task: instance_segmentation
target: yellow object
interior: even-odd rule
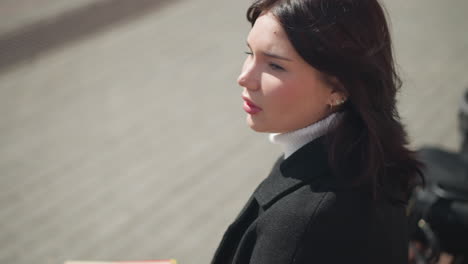
[[[174,259],[169,259],[167,260],[160,260],[140,261],[92,261],[67,261],[63,264],[177,264],[177,261]]]

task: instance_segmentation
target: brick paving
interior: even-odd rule
[[[279,150],[267,142],[265,135],[253,133],[246,128],[241,107],[240,91],[235,82],[242,61],[248,25],[243,16],[249,0],[233,1],[184,0],[159,7],[121,23],[113,24],[101,31],[34,54],[3,68],[0,74],[0,204],[0,263],[62,263],[69,259],[114,260],[177,258],[181,264],[208,262],[225,229],[256,186],[267,173]],[[464,13],[468,6],[466,1],[455,1],[448,5],[436,0],[386,1],[394,29],[395,47],[405,85],[400,96],[400,111],[410,133],[411,145],[416,148],[427,143],[455,150],[459,143],[456,125],[456,112],[461,93],[468,84],[468,35],[464,34],[468,19]]]

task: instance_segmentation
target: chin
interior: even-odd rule
[[[266,122],[261,122],[258,120],[254,120],[251,115],[247,115],[246,121],[249,127],[256,132],[267,133],[268,133],[272,132],[270,128],[264,123]]]
[[[286,133],[305,127],[309,125],[307,123],[303,126],[293,126],[292,124],[280,125],[279,126],[278,122],[273,122],[274,124],[266,122],[266,120],[254,117],[250,115],[247,115],[246,122],[251,129],[257,132],[266,133]]]
[[[255,126],[249,125],[252,130],[256,132],[263,133],[269,133],[269,131],[265,129],[260,128]]]

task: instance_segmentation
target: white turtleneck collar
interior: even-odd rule
[[[315,139],[326,134],[334,123],[331,122],[336,118],[339,118],[343,115],[340,113],[332,113],[327,117],[308,126],[297,130],[285,133],[271,133],[269,136],[269,140],[273,143],[281,145],[283,149],[285,159],[303,146]]]

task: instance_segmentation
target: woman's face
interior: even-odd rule
[[[253,130],[260,132],[284,133],[302,128],[322,119],[330,114],[329,105],[342,98],[338,92],[334,91],[329,83],[325,81],[323,74],[318,71],[302,59],[293,47],[281,25],[271,13],[268,12],[258,17],[248,36],[247,41],[250,50],[243,66],[242,72],[238,78],[238,84],[244,88],[242,94],[244,101],[244,109],[247,113],[247,122]]]

